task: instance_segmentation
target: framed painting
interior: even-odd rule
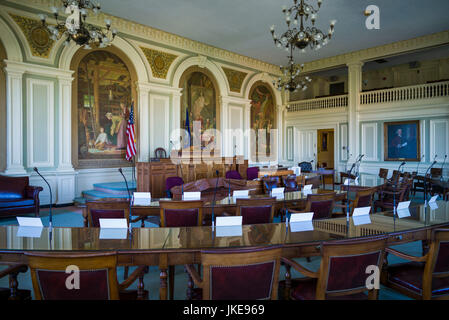
[[[384,161],[420,161],[420,125],[419,120],[414,120],[412,121],[390,122],[384,122]]]

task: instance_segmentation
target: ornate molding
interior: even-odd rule
[[[104,18],[110,19],[112,24],[120,33],[132,35],[144,39],[149,39],[160,44],[176,49],[180,48],[190,52],[209,57],[255,69],[263,72],[267,72],[276,75],[280,75],[279,67],[275,65],[253,58],[245,56],[223,49],[218,48],[170,33],[134,22],[100,12],[97,16],[92,15],[88,17],[87,22],[100,26],[104,26]],[[11,2],[43,11],[45,11],[51,16],[50,6],[60,6],[60,1],[56,0],[10,0]]]
[[[11,17],[20,28],[22,31],[26,39],[31,50],[32,55],[43,58],[48,58],[55,41],[51,39],[48,30],[44,27],[42,25],[40,21],[36,19],[32,19],[9,13]]]
[[[244,80],[248,74],[248,73],[243,72],[231,69],[224,67],[222,67],[228,81],[230,90],[232,92],[240,93],[242,88],[242,85]]]
[[[173,62],[178,56],[168,53],[152,49],[147,48],[140,46],[140,48],[143,52],[148,61],[151,68],[153,77],[162,79],[166,79],[169,69]]]

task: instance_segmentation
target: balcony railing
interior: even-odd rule
[[[346,107],[348,106],[348,95],[346,94],[344,95],[334,96],[321,98],[304,100],[292,102],[289,103],[288,108],[288,112],[292,112],[305,111],[320,109],[326,109]]]
[[[435,83],[395,88],[360,93],[360,101],[361,105],[391,103],[412,100],[429,99],[443,97],[449,97],[449,81]]]

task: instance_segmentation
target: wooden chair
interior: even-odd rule
[[[297,191],[301,190],[301,186],[298,184],[297,177],[295,174],[291,174],[293,175],[282,176],[282,181],[283,185],[285,188],[285,192]]]
[[[262,177],[263,187],[265,194],[270,194],[271,190],[280,186],[280,178],[277,176],[268,176],[263,178]]]
[[[256,300],[277,299],[278,281],[280,265],[280,260],[282,249],[278,246],[270,247],[237,249],[205,250],[201,252],[201,261],[203,268],[203,276],[202,280],[198,273],[192,265],[187,265],[186,269],[191,279],[189,279],[188,295],[188,299],[218,300]],[[198,288],[192,289],[195,284]]]
[[[124,200],[87,200],[86,204],[88,216],[88,222],[90,227],[94,227],[96,228],[100,227],[99,219],[116,218],[126,218],[129,226],[129,202]]]
[[[274,216],[275,198],[266,198],[262,199],[236,199],[236,216],[242,216],[242,224],[251,224],[272,223]]]
[[[127,280],[120,284],[118,283],[116,270],[117,264],[117,252],[99,253],[50,253],[26,252],[25,254],[28,260],[35,297],[38,300],[116,300],[120,299],[129,300],[148,297],[148,292],[143,290],[126,290],[139,276],[140,280],[139,287],[143,289],[143,274],[146,267],[138,267]],[[66,271],[68,266],[76,266],[79,271],[79,286],[74,289],[70,289],[66,287],[67,280],[70,275]],[[75,279],[71,284],[76,285]]]
[[[28,266],[25,264],[11,264],[13,265],[8,265],[8,267],[0,272],[0,279],[7,276],[9,277],[9,288],[0,288],[0,300],[31,300],[31,291],[23,289],[18,289],[19,284],[17,278],[20,273],[26,273],[28,270]]]
[[[328,242],[323,242],[320,247],[321,255],[321,262],[318,272],[313,272],[294,261],[283,257],[281,260],[287,267],[287,279],[282,283],[285,287],[285,296],[295,300],[303,300],[348,299],[360,300],[369,299],[374,300],[378,299],[378,289],[367,289],[366,282],[368,276],[367,271],[367,266],[376,266],[380,272],[383,263],[387,236],[376,236],[353,240],[336,240]],[[291,267],[307,277],[289,280],[290,270]],[[369,295],[364,294],[367,290]],[[293,286],[290,291],[290,284]]]
[[[321,187],[322,183],[322,176],[320,175],[318,175],[313,177],[307,178],[306,177],[305,183],[306,185],[311,184],[313,189],[319,189]]]
[[[351,217],[355,208],[366,207],[372,207],[373,203],[374,194],[376,193],[378,188],[376,187],[371,187],[373,188],[360,189],[356,191],[356,195],[354,200],[349,200],[349,205],[350,213]],[[347,205],[346,200],[339,204],[335,204],[335,206],[341,208],[342,210],[342,214],[346,215]]]
[[[163,159],[167,158],[167,154],[165,149],[160,147],[155,149],[155,158],[158,159]]]
[[[313,194],[308,194],[305,209],[301,211],[293,210],[288,210],[292,213],[299,213],[314,212],[313,220],[331,218],[335,202],[336,192],[329,192],[331,193]]]
[[[225,175],[226,179],[237,179],[241,180],[242,178],[239,172],[235,170],[230,170],[232,171],[227,171]]]
[[[175,176],[173,177],[168,177],[166,180],[166,193],[168,198],[172,198],[173,196],[170,190],[174,187],[177,186],[184,184],[184,179],[183,181],[182,177]]]
[[[186,201],[164,201],[159,201],[160,207],[160,227],[179,227],[202,226],[203,222],[203,207],[204,203],[202,200]],[[169,269],[169,296],[170,300],[173,300],[174,294],[174,280],[175,266],[170,264]]]
[[[247,180],[253,180],[258,178],[259,168],[260,167],[248,167],[246,172],[247,174]]]
[[[412,186],[413,180],[405,180],[400,184],[399,184],[396,190],[386,185],[377,189],[378,196],[378,200],[374,201],[374,211],[376,212],[379,207],[381,211],[392,210],[395,204],[398,205],[398,203],[404,201],[408,201],[410,193]]]
[[[409,255],[387,247],[386,252],[411,262],[401,263],[384,267],[381,279],[382,284],[414,299],[431,300],[431,299],[440,300],[449,300],[449,229],[432,229],[430,248],[425,255],[418,257]]]
[[[301,168],[301,172],[309,173],[310,172],[313,170],[312,164],[313,163],[304,161],[299,163],[298,162],[298,166]]]
[[[383,179],[385,183],[386,179],[387,180],[389,169],[384,168],[380,168],[379,171],[379,175],[378,173],[379,178]]]

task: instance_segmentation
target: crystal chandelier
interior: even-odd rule
[[[307,76],[303,77],[300,74],[304,68],[304,64],[298,65],[294,63],[292,52],[289,58],[288,65],[284,67],[281,64],[280,68],[282,76],[277,79],[277,81],[273,81],[273,85],[280,91],[283,89],[287,90],[291,92],[296,92],[301,89],[304,91],[307,89],[307,84],[313,80]]]
[[[39,14],[39,17],[43,25],[47,27],[51,35],[51,39],[56,40],[60,39],[62,36],[66,36],[66,40],[63,44],[68,45],[72,39],[77,45],[82,46],[86,49],[90,49],[94,47],[104,48],[110,45],[118,32],[114,29],[111,30],[111,22],[109,19],[105,19],[106,28],[104,29],[86,23],[87,14],[88,10],[92,10],[96,15],[100,10],[100,4],[89,0],[62,0],[63,6],[62,11],[68,15],[66,19],[61,21],[59,19],[59,10],[56,6],[51,8],[56,22],[56,26],[52,25],[47,25],[46,21],[47,17],[45,14]]]
[[[285,6],[282,7],[282,11],[285,15],[285,19],[288,29],[286,32],[279,36],[275,32],[275,25],[271,26],[270,30],[275,44],[279,48],[284,48],[288,51],[290,47],[295,47],[304,52],[307,47],[317,50],[326,45],[332,37],[336,20],[330,21],[330,27],[326,35],[325,33],[315,27],[315,23],[317,19],[317,14],[322,3],[322,0],[317,0],[318,10],[304,1],[306,0],[294,0],[294,5],[289,9]],[[310,19],[312,26],[306,26],[305,24]]]

